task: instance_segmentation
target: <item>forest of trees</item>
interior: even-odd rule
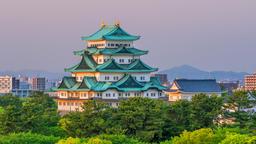
[[[0,144],[21,144],[25,143],[48,144],[52,144],[56,143],[61,144],[147,144],[151,143],[172,144],[201,144],[208,143],[213,144],[246,143],[256,143],[256,113],[243,111],[246,108],[250,108],[256,105],[256,101],[249,98],[247,92],[243,91],[237,91],[231,96],[225,95],[221,97],[199,94],[194,96],[191,101],[181,100],[171,104],[165,101],[139,97],[130,98],[127,100],[121,101],[118,108],[110,107],[102,101],[91,100],[84,102],[83,111],[71,112],[63,116],[58,115],[56,102],[47,95],[39,92],[33,94],[27,98],[20,98],[10,95],[0,96]],[[228,119],[230,123],[225,123]]]

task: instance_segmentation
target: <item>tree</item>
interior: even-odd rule
[[[106,132],[106,130],[108,126],[106,122],[111,116],[109,112],[108,113],[109,106],[107,106],[104,102],[93,100],[88,100],[90,101],[85,101],[82,107],[84,111],[80,112],[79,111],[73,112],[71,112],[63,117],[60,122],[61,126],[70,136],[77,137],[88,137],[98,135]]]
[[[21,110],[22,106],[22,102],[18,97],[10,95],[7,95],[0,97],[0,104],[1,108],[0,119],[0,134],[6,134],[14,132],[17,132],[21,131],[22,125],[21,117],[22,113]]]
[[[220,114],[222,114],[223,98],[215,95],[209,96],[205,94],[198,94],[194,96],[193,97],[191,103],[191,117],[193,122],[191,126],[195,129],[214,126],[214,121],[218,121],[217,120]]]
[[[21,100],[20,98],[10,95],[5,96],[0,98],[1,104],[3,108],[2,109],[0,115],[0,133],[2,134],[6,134],[14,132],[28,132],[28,131],[51,135],[55,135],[57,133],[50,133],[53,132],[57,132],[55,131],[61,132],[61,130],[57,128],[56,128],[60,117],[57,111],[57,107],[55,101],[47,95],[44,94],[40,92],[37,92],[32,95],[28,98],[23,99]],[[56,130],[54,131],[51,130]]]
[[[8,95],[1,96],[0,99],[0,106],[5,108],[6,107],[11,105],[17,107],[21,107],[22,105],[22,101],[19,97],[11,95],[12,94],[6,94]]]
[[[164,144],[186,144],[184,143],[191,144],[209,144],[213,143],[214,139],[214,134],[212,129],[208,128],[202,128],[204,129],[200,129],[192,132],[184,131],[178,138],[177,136],[172,139],[171,141],[163,143]]]
[[[47,95],[42,93],[43,92],[37,92],[32,94],[29,98],[27,98],[23,104],[22,111],[22,115],[21,119],[22,121],[23,127],[22,131],[30,131],[35,132],[42,133],[44,134],[48,129],[52,127],[56,127],[60,118],[60,117],[57,111],[57,106],[55,102],[52,98]]]
[[[0,144],[53,144],[57,142],[61,138],[52,136],[47,136],[39,134],[32,133],[28,132],[30,133],[15,133],[7,135],[1,136],[0,137]]]
[[[191,115],[191,102],[187,100],[179,100],[170,105],[169,116],[170,122],[168,123],[172,125],[169,127],[173,128],[170,130],[171,135],[174,136],[178,135],[185,130],[191,130],[191,122],[192,124]]]
[[[249,97],[248,92],[246,91],[235,91],[232,96],[228,97],[226,108],[227,109],[226,116],[229,117],[231,117],[230,116],[235,118],[235,120],[241,129],[242,128],[246,127],[249,125],[255,125],[255,117],[256,115],[252,113],[246,112],[246,110],[245,109],[253,107],[254,101],[250,100]]]
[[[256,136],[252,136],[241,134],[230,134],[228,135],[227,135],[225,139],[220,142],[220,144],[232,144],[230,143],[235,144],[252,144],[256,143]]]
[[[156,100],[147,98],[137,97],[133,97],[135,98],[130,98],[127,100],[121,101],[121,102],[118,109],[117,108],[117,113],[114,118],[113,118],[116,123],[116,125],[121,126],[122,129],[125,130],[125,134],[129,136],[134,136],[144,141],[150,142],[159,141],[164,138],[164,128],[167,117],[167,104],[160,100]]]

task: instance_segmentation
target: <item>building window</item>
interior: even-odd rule
[[[118,80],[118,76],[114,76],[113,78],[114,80]]]
[[[141,80],[145,80],[145,77],[143,76],[140,77]]]
[[[109,76],[105,76],[105,80],[109,80],[111,78]]]

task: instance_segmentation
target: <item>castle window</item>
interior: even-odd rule
[[[115,93],[113,93],[113,97],[115,97]]]
[[[111,46],[109,43],[108,46]]]
[[[142,75],[140,79],[142,80],[145,80],[145,77],[143,76]]]
[[[109,80],[111,78],[109,76],[105,76],[105,80]]]
[[[112,44],[111,44],[112,47],[116,45]]]
[[[114,80],[118,80],[118,76],[114,76],[113,78]]]

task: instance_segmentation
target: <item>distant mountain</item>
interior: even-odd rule
[[[35,77],[46,77],[48,79],[60,79],[64,76],[69,74],[63,73],[57,73],[44,71],[34,70],[22,70],[20,71],[0,71],[0,75],[10,75],[16,77],[18,77],[20,74],[20,76]]]
[[[173,67],[173,68],[158,72],[162,74],[164,74],[163,73],[168,75],[169,82],[170,81],[172,81],[176,78],[180,78],[195,79],[209,79],[209,78],[213,79],[213,78],[218,80],[216,81],[225,80],[235,81],[238,80],[243,81],[244,75],[246,75],[249,73],[243,72],[224,71],[212,71],[210,72],[201,70],[191,66],[187,65],[181,65],[183,66]]]

